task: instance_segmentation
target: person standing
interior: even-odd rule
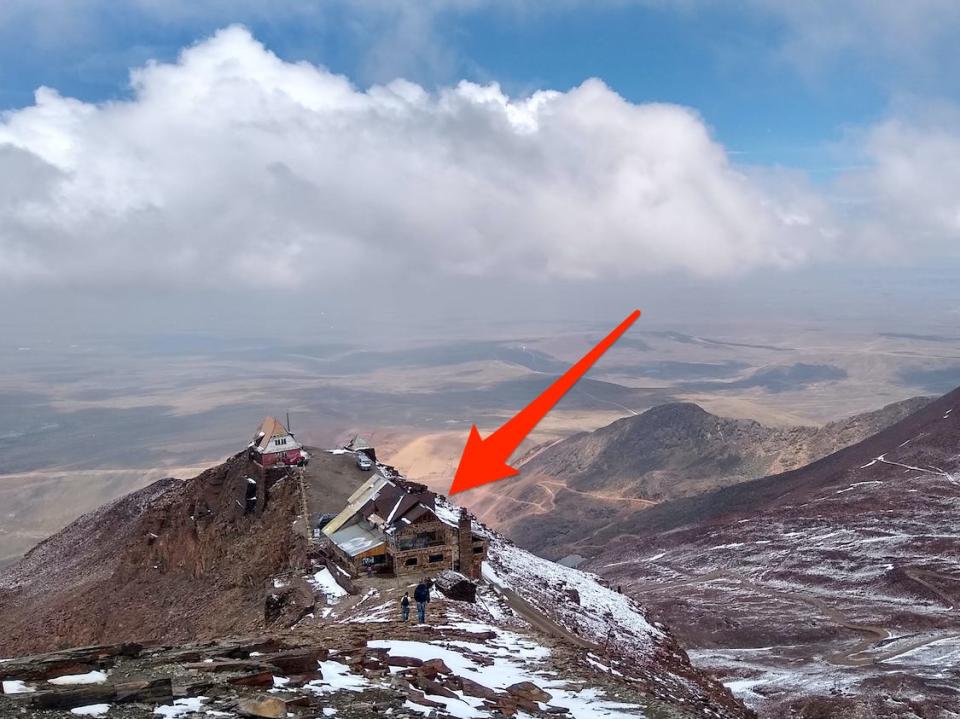
[[[430,593],[429,586],[424,579],[415,587],[414,598],[417,603],[418,623],[425,624],[426,606],[430,599]]]
[[[409,592],[405,592],[400,602],[401,606],[401,619],[403,622],[407,622],[409,618],[410,604]]]

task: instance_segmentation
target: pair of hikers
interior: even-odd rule
[[[426,606],[430,599],[430,588],[428,583],[424,580],[419,583],[414,591],[414,600],[417,604],[418,623],[421,624],[425,623],[426,617]],[[405,592],[401,600],[401,617],[402,621],[409,621],[410,601],[409,592]]]

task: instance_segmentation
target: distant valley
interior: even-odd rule
[[[520,477],[473,491],[469,500],[475,511],[524,546],[557,560],[566,555],[587,554],[597,546],[596,532],[604,530],[627,533],[639,531],[645,521],[645,509],[665,501],[698,494],[802,466],[874,434],[923,407],[930,399],[917,397],[819,427],[766,427],[755,421],[714,416],[691,402],[661,405],[589,433],[581,433],[534,450],[531,457],[522,463]]]
[[[206,333],[66,337],[57,342],[10,338],[0,345],[0,438],[5,450],[0,474],[0,564],[4,564],[81,513],[163,476],[187,477],[237,451],[265,412],[290,413],[294,429],[312,445],[332,446],[358,431],[373,439],[385,456],[411,476],[445,492],[470,424],[490,432],[532,398],[597,339],[602,329],[586,324],[486,327],[478,338],[424,335],[376,345],[377,328],[370,328],[368,343],[346,336],[290,339],[227,337]],[[960,339],[939,329],[862,333],[787,325],[660,327],[645,317],[644,327],[632,332],[551,413],[521,449],[523,453],[670,402],[693,402],[716,416],[754,420],[771,429],[819,425],[960,383]],[[745,477],[766,471],[761,460]]]

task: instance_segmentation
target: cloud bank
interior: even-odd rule
[[[34,105],[0,115],[0,282],[52,282],[78,285],[206,282],[210,278],[264,284],[295,284],[307,276],[342,276],[374,264],[414,272],[421,268],[454,273],[557,277],[638,276],[671,270],[709,276],[795,264],[832,251],[827,206],[800,183],[750,175],[736,168],[696,114],[679,106],[629,103],[596,79],[566,92],[542,91],[521,99],[509,98],[495,85],[461,84],[433,93],[403,79],[363,91],[319,66],[282,61],[236,25],[184,51],[175,64],[149,64],[132,72],[133,96],[128,100],[92,105],[39,88]]]

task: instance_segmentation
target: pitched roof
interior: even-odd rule
[[[378,530],[381,537],[400,524],[409,524],[429,513],[435,515],[435,494],[419,486],[391,480],[379,474],[374,475],[351,495],[345,508],[322,529],[323,533],[332,540],[341,530],[356,524],[368,526],[371,521],[381,526]]]
[[[435,494],[426,490],[417,490],[411,491],[408,487],[392,484],[370,497],[360,508],[358,514],[366,519],[374,515],[383,518],[384,529],[388,529],[397,524],[404,518],[411,522],[419,518],[426,512],[433,512]]]
[[[324,527],[323,531],[328,537],[336,532],[354,517],[370,498],[386,485],[391,484],[389,480],[379,473],[375,473],[355,491],[348,499],[348,503],[341,512]]]
[[[344,448],[349,450],[356,451],[360,450],[373,449],[373,446],[364,438],[357,433]]]
[[[276,437],[286,437],[292,435],[282,423],[272,416],[268,416],[263,420],[258,431],[253,440],[253,445],[261,452],[265,451],[272,439]],[[290,449],[297,449],[299,445],[295,447],[291,445]]]
[[[382,545],[386,543],[382,533],[364,523],[354,523],[335,532],[328,536],[339,548],[349,556],[353,557]]]

